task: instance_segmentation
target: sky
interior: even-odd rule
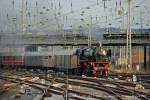
[[[76,30],[80,28],[86,29],[93,28],[107,28],[112,27],[119,28],[123,29],[127,27],[127,19],[128,5],[127,0],[0,0],[0,31],[6,33],[4,32],[9,33],[14,32],[14,33],[23,31],[22,30],[23,25],[24,26],[24,30],[29,33],[35,32],[40,34],[41,33],[61,33],[61,30],[68,29],[72,29]],[[150,10],[150,0],[131,0],[131,28],[150,28],[150,20],[149,16]],[[23,6],[22,5],[22,1],[26,1]],[[123,13],[118,13],[121,12]],[[21,16],[23,15],[24,17]]]

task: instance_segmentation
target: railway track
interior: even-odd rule
[[[131,80],[133,77],[133,75],[135,75],[137,79],[137,82],[142,84],[146,89],[150,89],[150,74],[146,74],[134,73],[127,73],[129,74],[125,73],[112,73],[114,74],[109,74],[109,77],[113,78],[117,78],[116,77],[120,80],[125,80],[130,78]],[[124,83],[126,84],[134,86],[136,84],[130,83]]]
[[[134,84],[130,83],[132,84],[123,83],[125,84],[120,84],[120,82],[114,82],[106,80],[102,80],[90,78],[83,78],[75,76],[68,78],[71,79],[72,79],[72,80],[68,80],[68,84],[75,85],[79,85],[85,87],[91,88],[99,90],[104,91],[110,94],[115,96],[118,99],[124,98],[121,95],[135,96],[141,99],[148,100],[150,99],[150,95],[147,93],[138,91],[134,89],[125,88],[125,86],[134,88]],[[63,82],[65,82],[64,79],[61,79],[59,78],[54,81],[65,83]],[[76,80],[82,80],[86,81],[84,83],[80,81],[78,81]],[[91,82],[96,83],[98,84],[92,84],[87,82]],[[75,80],[77,81],[73,81],[74,80]],[[114,85],[112,86],[109,85]]]
[[[144,80],[142,81],[149,80],[150,80],[150,74],[145,74],[147,73],[143,74],[145,73],[111,73],[110,72],[109,77],[113,77],[112,78],[121,76],[120,79],[124,79],[128,77],[133,77],[133,75],[137,75],[136,76],[139,80],[140,81]]]
[[[43,84],[35,82],[28,81],[26,80],[22,80],[17,78],[13,78],[4,76],[0,76],[0,80],[1,79],[9,81],[16,83],[26,84],[30,86],[38,89],[42,91],[43,93],[41,99],[42,100],[44,100],[45,96],[46,98],[48,94],[49,95],[51,96],[53,94],[61,95],[65,98],[66,98],[65,95],[67,95],[65,91],[67,90],[64,88],[57,87],[50,85]],[[67,99],[72,98],[70,99],[81,100],[87,100],[85,99],[81,97],[80,98],[81,94],[83,96],[90,97],[100,100],[109,100],[102,97],[93,96],[93,95],[86,93],[82,93],[77,91],[71,90],[70,91],[68,88],[67,93],[72,93],[78,95],[78,96],[68,96]],[[41,88],[42,85],[42,87],[44,86],[45,88]]]
[[[138,100],[150,100],[150,96],[149,92],[145,92],[136,90],[134,89],[135,85],[135,84],[131,82],[127,82],[111,81],[107,79],[95,78],[86,77],[72,76],[59,76],[47,77],[44,75],[38,75],[32,73],[27,75],[22,73],[23,74],[17,74],[17,72],[16,71],[16,76],[25,77],[34,77],[36,76],[49,82],[51,83],[49,84],[43,84],[36,82],[27,81],[16,78],[7,77],[1,76],[0,78],[8,79],[11,80],[19,82],[25,82],[25,83],[37,88],[44,92],[43,93],[41,100],[45,100],[43,99],[48,96],[52,96],[53,94],[57,95],[61,95],[64,99],[70,100],[86,100],[86,97],[89,97],[98,100],[110,100],[110,98],[97,95],[95,95],[85,92],[78,91],[71,89],[68,88],[69,85],[76,87],[78,86],[83,87],[97,91],[105,92],[106,93],[111,97],[115,98],[115,100],[124,100],[125,97],[132,97],[132,96],[137,99],[134,100],[140,99]],[[57,83],[64,84],[61,86],[53,86],[53,83]],[[39,86],[44,86],[45,88],[43,89]],[[145,89],[149,89],[149,87],[145,86]],[[74,95],[71,95],[72,94]]]

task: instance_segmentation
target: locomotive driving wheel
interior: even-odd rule
[[[90,64],[87,65],[87,66],[83,71],[82,75],[88,76],[92,76],[93,74],[92,68]]]

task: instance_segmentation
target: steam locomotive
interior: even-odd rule
[[[107,75],[109,69],[111,52],[110,50],[107,51],[105,50],[101,47],[84,47],[78,49],[72,54],[65,54],[64,56],[63,52],[61,55],[38,55],[38,54],[33,56],[29,55],[20,56],[18,55],[6,55],[0,56],[0,62],[1,66],[5,67],[18,68],[34,69],[35,70],[39,69],[46,70],[52,70],[55,72],[63,72],[67,74],[71,74],[82,75],[92,76],[92,75],[96,76],[100,74]]]
[[[90,47],[86,48],[81,48],[76,51],[76,54],[79,58],[79,64],[77,68],[77,72],[75,72],[79,74],[80,75],[84,75],[82,74],[89,76],[93,76],[91,75],[97,76],[101,74],[102,75],[107,75],[109,68],[110,64],[111,50],[107,50],[107,51],[101,47]]]

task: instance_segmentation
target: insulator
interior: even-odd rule
[[[43,14],[43,12],[40,12],[40,14]]]
[[[43,10],[44,9],[47,7],[43,6]]]
[[[12,1],[13,9],[14,7],[14,0]]]
[[[59,9],[61,9],[61,5],[59,0]]]
[[[49,9],[46,9],[46,11],[49,11]]]
[[[38,6],[38,2],[36,0],[36,8]]]

